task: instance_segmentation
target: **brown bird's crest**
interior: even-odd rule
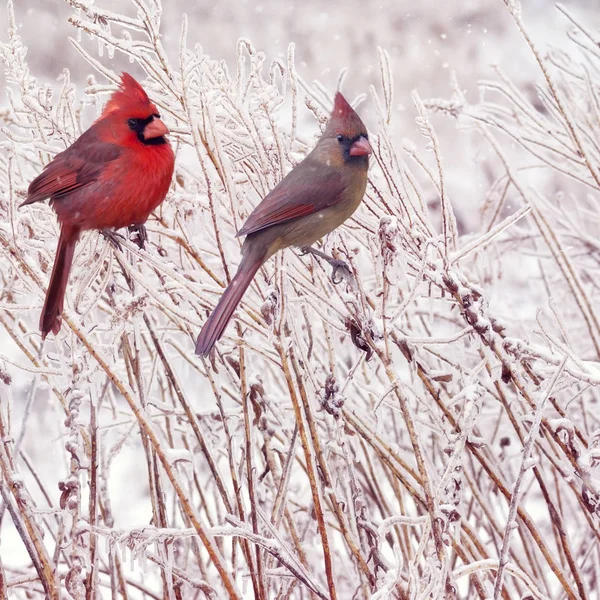
[[[366,132],[366,127],[358,115],[340,92],[337,92],[334,101],[334,107],[332,112],[330,124],[335,129],[335,133],[343,133],[346,135],[358,135]]]
[[[121,74],[121,82],[118,90],[113,93],[103,109],[102,118],[117,111],[122,111],[134,114],[141,111],[145,113],[152,114],[157,112],[156,108],[149,98],[145,91],[137,81],[132,76],[125,72]]]

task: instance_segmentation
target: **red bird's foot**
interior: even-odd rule
[[[122,251],[122,247],[121,243],[126,240],[123,236],[115,231],[108,229],[101,229],[100,232],[103,237],[117,250]]]
[[[145,225],[141,224],[142,225],[132,225],[128,227],[129,239],[134,243],[141,249],[145,249],[145,242],[147,241],[148,237],[147,231]]]
[[[310,247],[301,248],[301,255],[312,254],[326,261],[332,268],[332,282],[336,285],[340,283],[345,279],[351,280],[353,277],[352,273],[347,263],[341,260],[333,258],[314,248]]]

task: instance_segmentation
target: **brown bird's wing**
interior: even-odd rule
[[[30,184],[27,198],[20,206],[28,205],[51,197],[57,200],[97,180],[109,163],[117,159],[122,154],[122,147],[104,141],[99,138],[92,126],[69,148],[56,156]]]
[[[253,211],[235,237],[247,235],[271,226],[315,213],[334,205],[338,202],[345,188],[341,175],[338,171],[314,161],[308,158],[290,172],[263,200]]]

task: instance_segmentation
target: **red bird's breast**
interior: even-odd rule
[[[170,144],[146,146],[140,144],[139,148],[133,147],[123,148],[115,159],[107,162],[96,178],[63,197],[53,197],[53,205],[61,224],[86,229],[120,228],[144,223],[150,214],[163,200],[168,192],[174,169],[174,155]]]

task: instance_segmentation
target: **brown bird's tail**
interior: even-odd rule
[[[236,274],[229,284],[216,307],[206,321],[197,339],[195,354],[202,356],[207,356],[222,335],[235,310],[259,268],[265,260],[249,255],[244,255]]]
[[[51,276],[39,325],[44,340],[50,331],[56,335],[61,327],[61,317],[63,309],[65,292],[73,259],[75,246],[79,237],[80,229],[62,226]]]

